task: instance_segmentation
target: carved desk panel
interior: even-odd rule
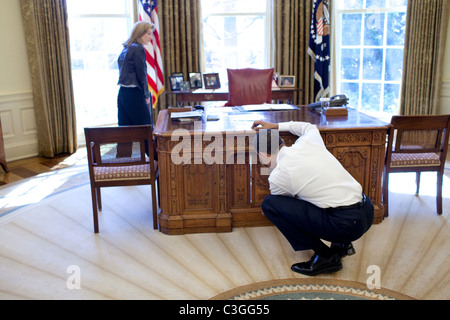
[[[296,111],[241,112],[234,108],[219,108],[207,109],[201,121],[177,122],[171,120],[166,110],[160,112],[154,132],[157,140],[160,177],[160,200],[161,212],[159,218],[161,232],[168,234],[179,234],[209,232],[229,232],[235,227],[270,225],[270,223],[262,214],[260,206],[265,197],[269,193],[268,172],[260,163],[252,144],[255,132],[250,129],[253,121],[261,119],[275,123],[289,121],[306,121],[317,125],[328,149],[361,184],[366,195],[370,197],[375,207],[375,224],[383,221],[382,186],[386,133],[390,125],[351,109],[347,117],[326,117],[305,107],[301,107]],[[294,143],[297,137],[283,131],[281,134],[287,145]],[[219,115],[219,121],[205,121],[207,114]]]

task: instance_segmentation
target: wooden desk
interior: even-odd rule
[[[384,162],[386,135],[389,124],[350,109],[347,117],[326,117],[306,107],[291,111],[240,112],[235,108],[214,108],[206,110],[206,114],[218,114],[220,121],[205,121],[205,115],[202,121],[182,123],[171,121],[166,110],[160,112],[154,131],[157,140],[160,177],[160,200],[161,212],[159,219],[161,232],[168,234],[180,234],[206,232],[230,232],[234,227],[271,225],[261,213],[260,205],[265,197],[269,193],[268,176],[262,174],[252,143],[255,132],[250,129],[254,120],[261,119],[275,123],[290,121],[306,121],[317,125],[328,149],[361,184],[365,193],[372,199],[375,207],[375,223],[380,223],[383,219],[382,188],[382,175]],[[287,145],[292,144],[298,137],[285,132],[281,133]],[[175,164],[173,159],[179,160],[179,156],[185,156],[186,163]]]
[[[199,89],[191,91],[178,91],[166,92],[167,95],[176,95],[177,106],[182,106],[186,103],[199,103],[203,101],[228,101],[228,88],[222,88],[220,89]],[[293,103],[294,95],[295,92],[301,92],[305,90],[297,88],[272,88],[272,99],[274,103],[282,103],[280,102],[291,104]]]

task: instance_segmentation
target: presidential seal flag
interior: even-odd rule
[[[330,62],[330,23],[329,2],[332,0],[314,0],[309,43],[308,54],[313,58],[315,65],[314,80],[314,91],[315,101],[319,101],[321,98],[326,96],[330,92],[329,84]]]
[[[147,77],[150,91],[152,94],[152,105],[154,109],[158,101],[158,97],[164,92],[164,86],[163,65],[161,56],[160,35],[159,21],[157,7],[157,0],[139,0],[139,21],[143,21],[153,23],[155,26],[154,36],[149,44],[144,46],[146,50],[147,70]]]

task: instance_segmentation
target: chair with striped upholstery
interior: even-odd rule
[[[389,173],[398,172],[416,172],[416,195],[419,195],[420,177],[421,172],[437,171],[437,186],[436,205],[438,214],[442,215],[442,188],[445,160],[447,153],[450,128],[450,115],[439,115],[431,116],[392,116],[391,125],[388,135],[388,140],[385,161],[383,188],[383,200],[385,208],[384,215],[388,216]]]
[[[154,229],[157,229],[158,224],[157,217],[157,206],[156,183],[158,179],[158,170],[157,161],[155,161],[155,150],[151,125],[142,125],[138,126],[129,126],[86,128],[84,129],[85,133],[93,210],[94,228],[95,233],[99,233],[98,216],[98,210],[102,210],[102,205],[100,188],[105,187],[110,187],[140,185],[151,185],[151,195],[153,222]]]

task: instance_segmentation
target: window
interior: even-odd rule
[[[117,59],[123,48],[122,43],[126,41],[132,28],[134,19],[133,8],[133,0],[68,0],[69,27],[72,65],[72,74],[76,109],[78,137],[80,141],[84,141],[83,127],[90,126],[109,125],[117,123],[118,66]]]
[[[402,76],[404,44],[406,25],[406,10],[407,0],[338,0],[336,4],[336,88],[337,92],[346,94],[350,100],[350,105],[361,111],[380,117],[398,114]]]
[[[203,38],[204,43],[203,52],[203,73],[219,73],[221,83],[227,86],[227,68],[267,68],[270,64],[270,46],[271,0],[202,0]]]

